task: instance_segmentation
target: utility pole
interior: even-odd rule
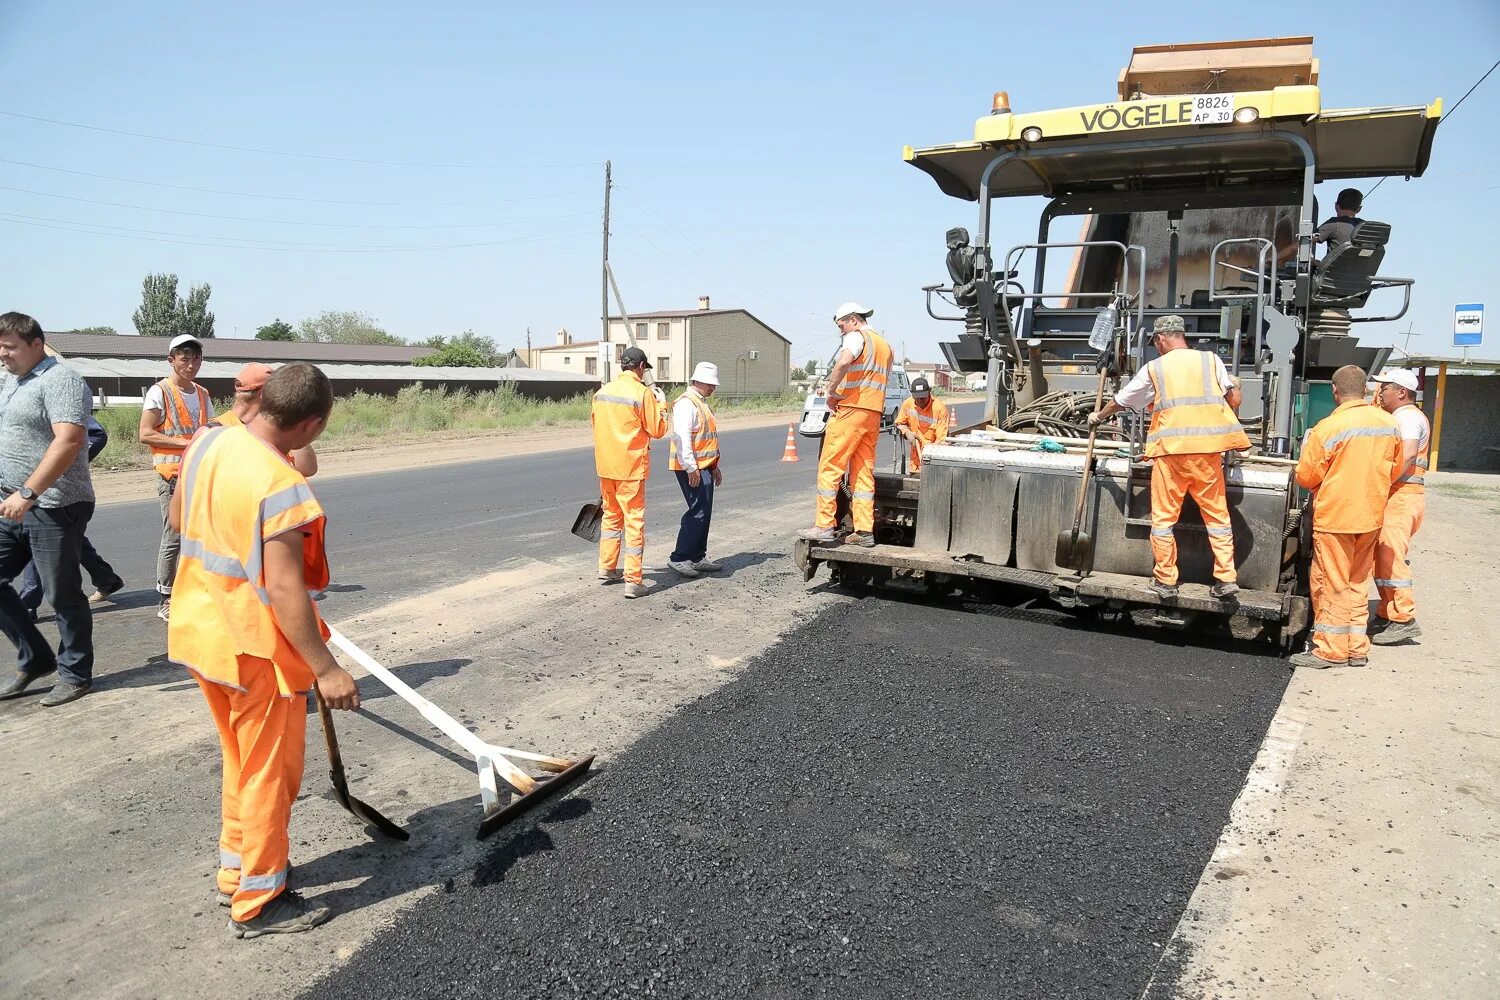
[[[532,336],[529,326],[526,327],[526,338],[527,350],[525,360],[527,367],[532,367]]]
[[[601,383],[610,382],[609,370],[610,354],[608,346],[609,336],[609,245],[610,223],[610,198],[612,183],[612,163],[607,160],[605,166],[605,176],[601,273],[601,355]]]

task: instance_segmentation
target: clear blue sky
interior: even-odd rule
[[[326,309],[363,310],[408,340],[472,328],[506,346],[522,344],[528,324],[541,344],[561,325],[588,339],[599,329],[597,270],[603,160],[615,162],[615,268],[631,311],[693,307],[699,294],[755,312],[794,340],[794,360],[826,355],[834,344],[833,306],[854,297],[877,308],[876,322],[915,359],[938,360],[937,342],[954,329],[926,318],[920,285],[943,280],[943,230],[975,222],[975,206],[944,197],[926,176],[901,162],[901,147],[967,139],[995,89],[1008,89],[1017,111],[1107,101],[1133,44],[1313,33],[1327,107],[1454,102],[1500,54],[1500,5],[1488,0],[1347,4],[1076,4],[1008,5],[974,22],[940,4],[754,5],[407,3],[110,3],[0,2],[0,55],[6,71],[0,110],[153,135],[341,158],[427,164],[407,166],[243,152],[143,139],[0,116],[0,185],[0,305],[33,313],[51,330],[105,324],[129,333],[143,274],[169,270],[188,283],[211,282],[220,336],[247,336],[277,316],[293,323]],[[1417,278],[1412,350],[1448,354],[1454,302],[1489,302],[1487,357],[1500,357],[1500,210],[1500,70],[1440,129],[1426,177],[1385,182],[1363,213],[1396,227],[1384,271]],[[996,244],[1032,239],[1040,200],[1007,214]],[[1390,343],[1406,326],[1368,335]]]

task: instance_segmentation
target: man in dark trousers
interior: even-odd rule
[[[669,559],[669,566],[680,575],[691,577],[720,570],[721,565],[706,558],[715,487],[722,483],[721,461],[716,419],[707,402],[719,384],[717,365],[701,361],[694,369],[689,387],[672,407],[670,469],[674,472],[687,503],[687,509],[682,518],[675,548]]]
[[[80,566],[83,536],[96,504],[86,453],[86,426],[89,414],[85,383],[77,373],[46,354],[45,335],[36,319],[14,311],[0,316],[0,360],[7,372],[0,380],[0,584],[0,627],[19,648],[17,674],[0,689],[0,699],[17,697],[36,681],[56,670],[60,680],[38,703],[49,708],[76,700],[90,691],[94,658],[91,609],[83,590]],[[33,559],[56,615],[61,645],[55,656],[9,584]]]

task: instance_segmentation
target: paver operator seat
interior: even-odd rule
[[[1391,227],[1388,223],[1366,220],[1353,229],[1349,243],[1336,247],[1319,263],[1314,276],[1311,305],[1323,308],[1359,308],[1364,306],[1372,289],[1372,281],[1379,271],[1391,233]]]

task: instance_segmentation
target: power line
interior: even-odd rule
[[[490,222],[447,224],[443,223],[423,224],[365,224],[331,223],[222,215],[106,201],[0,185],[0,190],[87,204],[207,219],[277,225],[349,229],[396,230],[451,229],[470,229],[534,223],[545,223],[595,215],[593,210],[556,216]]]
[[[444,244],[389,246],[369,246],[330,244],[277,244],[273,241],[205,242],[209,240],[233,241],[238,238],[165,233],[146,230],[136,230],[63,220],[53,220],[0,213],[0,222],[34,228],[150,242],[221,249],[305,253],[393,253],[494,247],[551,241],[587,235],[591,229],[496,241]]]
[[[229,196],[317,204],[387,207],[462,207],[511,203],[557,197],[562,195],[548,195],[508,199],[446,202],[407,202],[324,199],[207,188],[107,175],[23,161],[0,158],[2,163],[97,179],[168,189]]]
[[[1465,93],[1439,120],[1439,125],[1446,121],[1483,82],[1500,65],[1500,60],[1497,60]],[[1365,197],[1367,198],[1376,191],[1387,178],[1382,177]]]
[[[370,165],[428,168],[489,170],[512,169],[555,169],[598,165],[593,161],[578,161],[559,163],[515,164],[449,163],[371,159],[241,146],[150,134],[54,119],[8,111],[0,110],[0,115],[58,126],[162,142],[256,154]]]

